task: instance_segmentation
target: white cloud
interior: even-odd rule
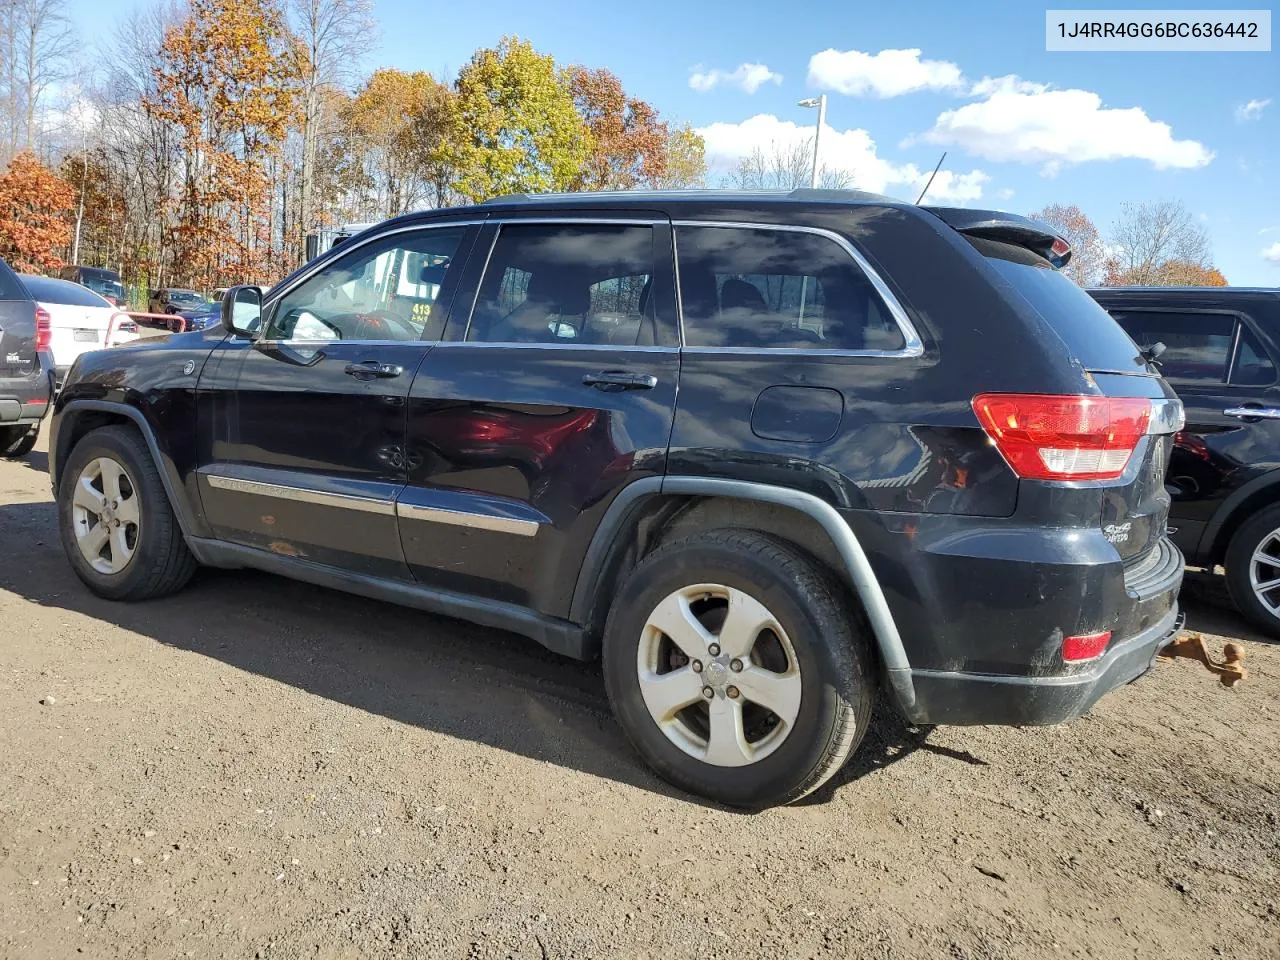
[[[1054,175],[1064,166],[1100,160],[1138,159],[1150,162],[1156,169],[1202,167],[1212,160],[1214,153],[1195,140],[1175,140],[1170,125],[1150,119],[1141,108],[1104,108],[1100,95],[1081,89],[1054,90],[1010,76],[980,81],[972,91],[985,99],[941,113],[932,128],[918,138],[908,138],[905,145],[920,140],[930,143],[961,146],[970,153],[992,160],[1042,164],[1045,175]]]
[[[1263,249],[1260,253],[1262,258],[1276,265],[1280,265],[1280,240]]]
[[[766,83],[780,84],[783,79],[782,75],[772,71],[766,65],[755,63],[743,63],[732,71],[717,69],[705,70],[700,66],[694,68],[689,78],[689,86],[697,92],[706,93],[719,86],[737,87],[749,94],[753,94]]]
[[[1015,195],[1015,191],[1011,188],[1006,187],[999,190],[996,195],[999,199],[1004,200],[1010,199]]]
[[[828,49],[812,56],[809,63],[808,82],[812,86],[849,95],[889,98],[922,90],[945,91],[960,91],[965,83],[959,67],[947,61],[922,60],[920,49],[884,49],[874,55],[855,50],[842,51]]]
[[[849,172],[857,189],[880,193],[887,192],[914,201],[928,179],[931,169],[922,170],[914,164],[897,165],[879,156],[875,142],[864,129],[839,130],[825,125],[820,140],[820,163],[827,168]],[[776,147],[784,147],[811,140],[813,127],[778,118],[770,114],[759,114],[739,123],[715,123],[697,130],[704,137],[708,166],[723,175],[731,172],[740,160],[759,148],[767,155]],[[933,202],[971,202],[981,199],[984,185],[990,178],[985,172],[975,169],[968,172],[940,171],[929,190],[927,199]]]
[[[1259,119],[1263,111],[1272,101],[1268,99],[1263,100],[1251,99],[1247,103],[1239,105],[1235,108],[1235,117],[1236,121],[1241,123]]]

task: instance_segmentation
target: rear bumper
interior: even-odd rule
[[[1166,615],[1158,622],[1138,634],[1113,644],[1100,658],[1078,672],[1063,675],[1013,676],[912,669],[911,673],[917,699],[912,719],[918,723],[968,725],[1041,725],[1058,723],[1086,714],[1101,697],[1117,687],[1130,683],[1147,672],[1159,651],[1181,627],[1182,617],[1175,602]]]
[[[39,373],[34,376],[18,378],[0,378],[0,426],[33,425],[40,422],[48,412],[54,395],[52,359],[48,353],[40,353],[39,358]]]

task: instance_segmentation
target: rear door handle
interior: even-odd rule
[[[1280,419],[1280,409],[1276,408],[1241,406],[1228,408],[1223,411],[1224,415],[1249,420],[1274,419]]]
[[[624,371],[611,370],[584,375],[582,379],[583,384],[605,391],[613,392],[625,390],[652,389],[657,385],[658,381],[656,377],[651,375]]]
[[[345,366],[344,371],[347,375],[360,379],[391,378],[397,377],[403,374],[404,370],[402,366],[369,360],[357,363],[350,363]]]

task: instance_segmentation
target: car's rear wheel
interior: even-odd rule
[[[1242,524],[1232,537],[1224,559],[1228,590],[1238,609],[1256,625],[1270,634],[1280,636],[1280,503],[1264,509]]]
[[[167,595],[183,587],[197,566],[182,537],[158,471],[141,437],[130,427],[114,426],[91,431],[74,447],[63,469],[58,499],[59,520],[64,549],[75,572],[95,593],[112,600],[141,600]]]
[[[664,778],[683,789],[730,805],[756,808],[791,802],[818,788],[840,768],[860,743],[870,719],[873,696],[871,661],[858,619],[842,599],[837,585],[800,551],[781,541],[750,531],[718,530],[669,544],[646,558],[625,582],[610,612],[603,652],[606,687],[617,718],[643,758]]]
[[[23,457],[33,449],[38,438],[39,428],[38,424],[34,426],[18,426],[0,427],[0,456],[8,458],[16,458]]]

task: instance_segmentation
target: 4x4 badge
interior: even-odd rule
[[[1122,524],[1111,524],[1107,525],[1103,528],[1107,540],[1114,544],[1119,543],[1123,543],[1127,541],[1132,527],[1132,522],[1126,522]]]
[[[183,371],[184,375],[190,375],[194,370],[195,364],[193,360],[187,360],[183,366]]]

